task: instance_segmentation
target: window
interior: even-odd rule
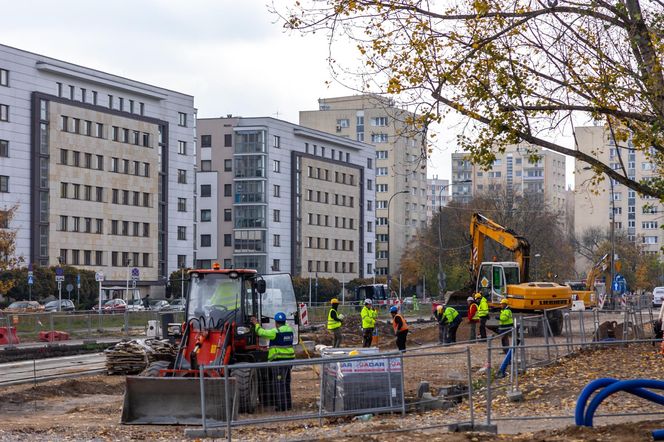
[[[9,157],[9,142],[5,140],[0,140],[0,157]]]
[[[367,232],[372,232],[373,230],[372,231],[373,226],[371,221],[367,222]]]
[[[658,237],[656,236],[644,236],[642,242],[645,244],[657,244],[658,242]]]
[[[187,177],[186,170],[180,169],[178,169],[177,174],[177,182],[181,184],[186,184],[187,182]]]
[[[377,185],[376,186],[376,192],[380,193],[383,192],[388,192],[388,184],[379,184]]]
[[[649,221],[645,222],[642,222],[642,228],[645,229],[657,229],[658,227],[658,222],[656,221]]]
[[[211,197],[211,185],[209,184],[204,184],[200,186],[200,193],[201,197]]]
[[[371,242],[367,242],[366,252],[369,253],[373,253],[373,243]]]
[[[273,221],[276,222],[280,222],[280,210],[275,209],[274,211],[273,209]]]
[[[72,264],[75,265],[80,265],[80,250],[75,249],[73,250],[72,251]]]
[[[224,137],[224,147],[232,147],[232,134],[225,134]]]
[[[201,247],[211,247],[211,235],[209,234],[202,234],[200,237],[200,243]]]
[[[230,234],[224,234],[224,246],[228,247],[232,246],[232,235]]]
[[[379,159],[388,159],[388,151],[384,150],[379,150],[377,151],[376,152],[376,158]]]
[[[369,179],[367,181],[367,190],[373,190],[373,181]]]
[[[388,168],[386,167],[377,167],[376,170],[376,176],[387,176],[388,174]]]
[[[92,199],[92,186],[88,185],[84,185],[84,200],[89,201],[93,200]]]
[[[278,173],[280,173],[280,161],[276,160],[274,160],[273,163],[273,172]]]
[[[186,226],[178,226],[177,229],[177,239],[180,240],[186,240]]]
[[[187,114],[182,112],[178,112],[178,126],[185,127],[187,126]]]
[[[178,154],[182,155],[186,155],[187,153],[187,143],[184,141],[178,141]]]
[[[76,151],[72,151],[73,157],[73,164],[75,167],[79,167],[80,165],[80,152]]]
[[[148,193],[143,193],[143,207],[151,207],[150,200],[150,194]]]
[[[149,237],[150,235],[150,224],[148,223],[143,223],[143,236],[145,237]]]
[[[281,235],[275,234],[273,236],[273,246],[276,247],[280,247],[280,236]]]
[[[210,222],[211,220],[211,209],[202,209],[200,213],[200,216],[201,222]]]
[[[79,232],[80,230],[80,217],[73,216],[75,217],[72,217],[73,222],[72,229],[73,232]]]
[[[177,255],[177,262],[178,268],[186,268],[186,255]]]
[[[128,205],[129,203],[129,191],[127,190],[123,190],[122,193],[122,204],[124,205]]]
[[[227,197],[231,197],[232,195],[232,184],[224,184],[224,196]]]
[[[112,157],[114,158],[111,158],[111,165],[110,170],[113,172],[119,172],[119,160],[120,159]]]
[[[224,171],[232,171],[232,159],[225,159],[224,162]]]
[[[384,143],[388,142],[388,134],[384,133],[373,133],[375,134],[371,134],[371,142],[376,143]]]
[[[80,184],[72,184],[73,192],[73,199],[80,199]]]
[[[187,210],[187,202],[186,198],[178,198],[178,212],[186,212]]]
[[[211,135],[201,135],[201,147],[211,147],[212,145],[212,139]]]
[[[143,176],[145,177],[149,177],[150,175],[150,164],[148,163],[143,163]]]
[[[121,111],[125,110],[124,109],[124,98],[120,97],[118,97],[118,109]]]
[[[212,167],[212,161],[210,160],[201,160],[201,171],[203,172],[207,172],[211,171]]]
[[[67,165],[68,163],[68,155],[69,151],[65,149],[60,149],[60,163],[64,165]]]
[[[367,167],[368,169],[372,169],[373,167],[373,159],[371,158],[367,158]]]
[[[383,127],[388,125],[388,118],[386,117],[374,117],[376,118],[371,118],[371,125],[374,126]]]
[[[95,251],[95,265],[102,266],[103,264],[103,252],[101,251]],[[94,98],[94,95],[93,96]]]
[[[224,209],[224,221],[232,221],[232,209]]]
[[[67,231],[68,223],[68,217],[66,216],[60,216],[60,230],[63,231]]]
[[[73,100],[74,100],[75,96],[75,87],[72,85],[69,86],[70,94],[70,99]]]
[[[119,190],[117,189],[112,189],[112,203],[115,204],[119,204]]]
[[[278,185],[273,185],[273,196],[276,197],[280,197],[280,186]]]
[[[273,147],[276,148],[280,148],[280,136],[275,136],[277,135],[273,136]]]
[[[7,105],[1,104],[0,105],[0,121],[5,121],[5,122],[9,121],[8,114],[9,116],[9,108]]]
[[[98,95],[97,91],[91,91],[92,97],[92,103],[93,105],[97,105],[98,103]],[[101,263],[100,261],[99,263]]]
[[[129,164],[130,166],[130,161],[127,159],[123,159],[122,162],[122,172],[126,174],[129,174],[129,168],[130,170]]]
[[[150,134],[148,133],[143,133],[142,136],[142,146],[145,147],[150,147]]]
[[[112,220],[111,223],[111,234],[113,235],[117,235],[118,233],[118,221],[116,220]]]
[[[271,270],[274,271],[280,271],[280,260],[278,259],[273,259],[273,262]]]
[[[0,86],[3,86],[8,87],[9,85],[9,71],[5,69],[0,69]]]
[[[103,220],[101,219],[96,219],[96,226],[95,233],[100,234],[104,233],[103,232]]]
[[[122,230],[121,234],[124,236],[128,236],[129,234],[129,222],[127,221],[122,221]]]
[[[130,98],[129,103],[129,111],[130,113],[134,113],[134,100],[131,100]]]
[[[139,111],[140,115],[144,115],[145,109],[145,104],[143,102],[139,102]]]

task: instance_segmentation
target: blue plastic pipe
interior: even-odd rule
[[[504,359],[500,366],[498,373],[501,377],[505,377],[505,371],[508,365],[511,361],[512,353],[512,349],[510,348],[506,354]]]
[[[584,426],[585,418],[585,410],[586,404],[591,395],[598,389],[603,388],[616,382],[619,380],[612,378],[601,378],[593,381],[584,387],[577,400],[575,411],[575,423],[579,426]]]

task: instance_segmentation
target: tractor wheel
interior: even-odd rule
[[[171,365],[171,361],[159,360],[161,361],[156,361],[150,364],[144,371],[140,373],[140,376],[151,377],[159,377],[160,370],[169,369]]]
[[[564,321],[562,312],[558,309],[555,310],[547,311],[547,316],[549,323],[553,336],[560,336],[563,330]]]
[[[258,394],[259,396],[257,371],[254,369],[236,369],[232,371],[231,375],[236,378],[238,395],[239,395],[239,413],[255,413],[258,403]]]

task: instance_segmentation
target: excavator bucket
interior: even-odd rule
[[[161,377],[127,376],[121,423],[126,424],[175,425],[200,425],[202,421],[201,396],[201,385],[200,378],[182,377]],[[225,423],[227,418],[225,382],[223,378],[204,378],[206,420],[208,424]],[[235,377],[228,377],[228,402],[231,406],[229,416],[233,417],[237,416],[237,386]]]

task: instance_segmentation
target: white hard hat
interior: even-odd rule
[[[366,299],[365,299],[364,303],[366,304],[370,304],[371,306],[372,302],[372,299],[368,298]]]

